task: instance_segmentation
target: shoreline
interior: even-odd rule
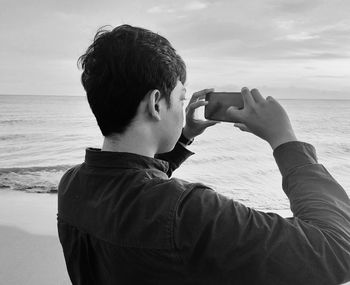
[[[18,228],[32,234],[46,235],[53,236],[57,236],[57,225],[56,227],[57,219],[57,195],[53,194],[39,193],[30,193],[22,191],[17,191],[4,189],[0,189],[0,226],[9,226]]]

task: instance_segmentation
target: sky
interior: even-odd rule
[[[98,28],[105,25],[117,26],[124,23],[149,29],[167,38],[186,62],[188,78],[186,84],[187,92],[194,92],[206,88],[214,88],[218,91],[239,91],[241,87],[258,88],[263,95],[279,98],[332,99],[350,99],[350,0],[250,0],[231,0],[216,1],[198,0],[190,1],[141,0],[131,1],[109,0],[95,1],[69,0],[0,0],[0,94],[13,94],[86,96],[80,82],[81,71],[77,66],[77,59],[89,46]]]

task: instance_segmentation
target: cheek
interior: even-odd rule
[[[183,107],[180,109],[180,113],[179,116],[182,123],[183,123],[183,122],[185,119],[185,107]]]

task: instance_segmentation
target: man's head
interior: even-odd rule
[[[122,25],[110,31],[100,29],[85,54],[78,59],[83,69],[81,80],[87,94],[88,101],[103,135],[108,136],[114,134],[123,134],[131,124],[137,113],[139,105],[148,96],[153,96],[155,101],[160,100],[165,101],[167,108],[171,108],[171,95],[177,85],[183,85],[186,80],[186,67],[184,62],[171,45],[165,38],[148,30],[127,25]]]

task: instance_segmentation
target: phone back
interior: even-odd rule
[[[207,94],[206,95],[206,100],[209,103],[205,107],[205,111],[204,115],[206,119],[210,120],[219,121],[230,122],[234,122],[226,116],[226,110],[231,106],[235,106],[240,109],[244,107],[244,104],[242,96],[240,92],[212,92]]]

